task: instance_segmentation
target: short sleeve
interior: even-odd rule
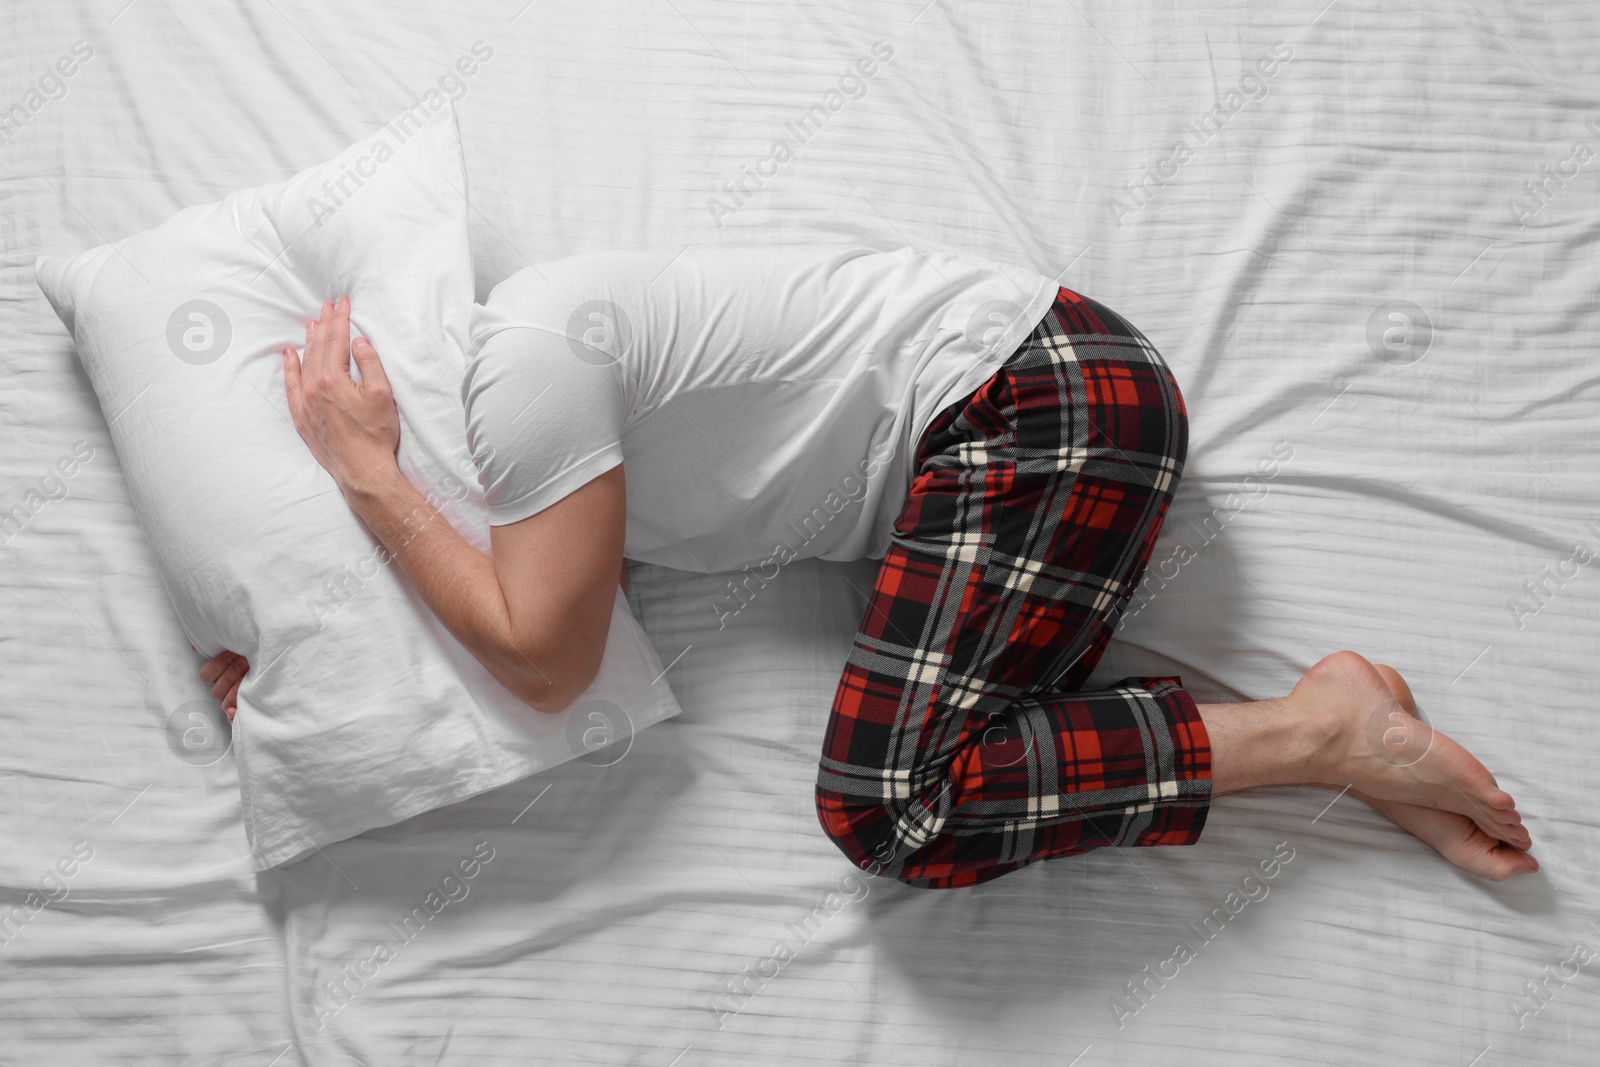
[[[599,364],[575,357],[563,336],[530,327],[506,327],[489,335],[469,358],[462,384],[468,442],[487,501],[491,525],[508,525],[536,514],[623,461],[621,441],[625,412],[624,366],[613,361]]]

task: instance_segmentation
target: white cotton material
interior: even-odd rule
[[[468,437],[495,525],[515,522],[537,513],[621,462],[627,477],[627,557],[685,570],[711,572],[810,557],[841,560],[883,557],[914,472],[914,452],[925,428],[941,410],[975,391],[1029,335],[1058,291],[1042,274],[974,256],[856,248],[842,251],[714,250],[682,254],[613,252],[583,254],[522,269],[497,286],[477,312],[463,389]]]
[[[235,192],[220,202],[187,208],[156,228],[70,257],[40,258],[36,279],[75,341],[108,423],[135,507],[185,632],[203,655],[229,648],[250,660],[232,733],[246,828],[257,871],[293,860],[320,846],[460,800],[587,753],[599,721],[614,740],[677,712],[657,657],[617,591],[600,677],[563,714],[545,714],[520,703],[442,627],[301,440],[286,408],[280,351],[304,344],[303,322],[324,300],[352,296],[352,334],[371,338],[393,387],[402,420],[400,467],[471,544],[488,550],[488,516],[465,442],[460,392],[473,298],[464,170],[453,108],[431,116],[420,104],[331,160],[277,184]]]

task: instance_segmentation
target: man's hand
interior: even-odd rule
[[[350,489],[378,481],[395,471],[400,429],[397,407],[375,348],[363,337],[357,337],[352,345],[349,336],[350,301],[342,296],[337,303],[323,303],[319,319],[305,321],[306,339],[303,364],[292,345],[282,351],[287,399],[295,427],[319,463],[331,474],[348,497]],[[350,375],[350,361],[353,355],[363,379],[358,383]]]
[[[212,687],[212,694],[220,703],[229,722],[233,722],[236,712],[239,685],[249,669],[249,663],[244,657],[226,650],[202,664],[199,672],[201,680]]]
[[[337,304],[324,304],[319,320],[307,322],[303,363],[292,347],[282,351],[286,394],[296,428],[319,463],[333,475],[351,509],[382,544],[443,625],[511,692],[538,711],[561,711],[593,681],[602,659],[617,583],[628,585],[621,563],[625,537],[625,482],[619,463],[537,514],[510,524],[490,527],[491,554],[469,545],[405,477],[395,459],[400,433],[398,412],[377,352],[362,337],[349,344],[349,300],[342,297]],[[225,654],[208,664],[205,675],[226,708],[236,705],[235,686],[249,664]],[[352,356],[363,379],[358,383],[350,376]]]

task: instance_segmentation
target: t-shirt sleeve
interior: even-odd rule
[[[468,443],[485,493],[491,525],[506,525],[533,516],[623,461],[621,441],[625,410],[623,366],[615,361],[598,365],[575,357],[564,337],[528,327],[508,327],[489,335],[469,361],[462,385]]]

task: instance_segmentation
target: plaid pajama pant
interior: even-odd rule
[[[925,432],[915,453],[916,472],[834,700],[819,768],[816,803],[824,831],[860,868],[924,887],[959,887],[985,882],[1035,861],[1111,845],[1181,845],[1198,840],[1211,802],[1210,745],[1194,703],[1177,678],[1129,678],[1100,691],[1078,692],[1098,661],[1145,568],[1183,466],[1187,441],[1186,412],[1177,384],[1149,339],[1103,305],[1064,288],[1029,338],[975,394],[942,410]]]

